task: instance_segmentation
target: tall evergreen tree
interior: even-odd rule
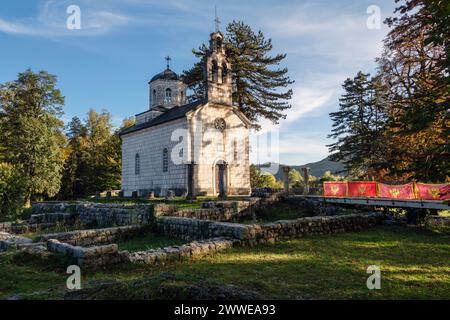
[[[348,171],[352,173],[361,172],[367,176],[367,172],[372,168],[382,154],[382,145],[380,139],[383,129],[385,117],[382,106],[382,96],[378,78],[371,78],[370,74],[366,74],[359,72],[355,78],[345,80],[343,87],[345,92],[340,99],[340,110],[329,114],[333,122],[332,131],[328,138],[338,139],[328,146],[331,153],[330,159],[333,161],[342,161],[346,166]]]
[[[2,152],[0,156],[3,162],[13,164],[15,169],[19,171],[27,182],[27,199],[44,196],[50,197],[55,195],[60,189],[61,175],[64,159],[62,150],[65,142],[63,131],[63,123],[61,119],[64,98],[56,87],[57,77],[44,71],[37,73],[28,70],[19,74],[17,80],[0,85],[0,143]]]
[[[59,198],[64,199],[73,199],[80,195],[84,194],[83,190],[84,190],[83,182],[81,176],[85,169],[83,168],[84,164],[82,161],[82,153],[84,149],[84,143],[87,138],[87,128],[78,117],[74,117],[67,126],[66,134],[68,139],[68,143],[65,149],[66,156],[66,160],[63,172],[62,183],[61,189],[59,194]]]
[[[224,43],[227,56],[232,66],[233,96],[233,102],[253,123],[255,127],[260,127],[256,124],[259,118],[266,118],[277,124],[280,119],[286,118],[284,112],[291,107],[289,103],[293,92],[289,87],[294,82],[289,78],[287,69],[278,67],[286,57],[286,54],[269,55],[273,48],[272,39],[266,39],[261,31],[255,32],[247,25],[239,21],[233,21],[227,27]],[[203,62],[199,61],[192,68],[183,72],[183,78],[193,93],[190,98],[195,99],[203,98],[205,91],[203,80]],[[193,51],[197,57],[202,58],[208,49],[204,43],[199,49]]]

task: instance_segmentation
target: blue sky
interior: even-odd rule
[[[67,0],[33,0],[21,1],[5,0],[0,3],[0,83],[15,79],[18,73],[30,67],[35,71],[46,70],[58,76],[58,85],[66,98],[65,121],[74,116],[84,117],[89,108],[106,109],[112,113],[115,124],[120,124],[122,119],[146,110],[148,106],[147,80],[165,68],[164,57],[168,54],[172,57],[171,68],[178,73],[189,67],[196,61],[190,50],[207,41],[210,33],[214,28],[214,1],[186,0]],[[391,15],[395,6],[393,0],[286,1],[280,0],[233,0],[217,2],[217,8],[223,27],[232,20],[243,20],[255,30],[260,29],[273,40],[274,52],[284,52],[288,54],[285,64],[294,83],[293,108],[287,112],[287,118],[279,126],[279,161],[286,164],[302,164],[320,160],[329,154],[325,145],[331,142],[326,138],[331,126],[328,114],[337,110],[342,81],[361,70],[373,72],[376,66],[374,60],[381,52],[383,38],[388,30],[383,24],[380,29],[368,29],[366,22],[370,15],[366,10],[371,4],[380,7],[382,20]],[[81,30],[68,30],[66,26],[68,5],[78,5],[81,10]],[[263,132],[275,128],[263,121]]]

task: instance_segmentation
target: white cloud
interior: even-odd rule
[[[292,132],[287,134],[282,135],[282,139],[280,139],[280,145],[279,149],[280,153],[280,162],[284,164],[295,165],[300,165],[321,160],[328,156],[328,149],[322,138],[321,134],[317,135],[312,135],[299,132]]]
[[[11,34],[29,34],[33,31],[28,28],[20,24],[14,23],[9,22],[0,18],[0,31]]]
[[[292,101],[292,108],[286,112],[286,122],[293,122],[297,120],[301,117],[312,112],[321,108],[327,104],[335,95],[336,90],[329,88],[328,89],[317,87],[300,87],[295,91]]]
[[[19,35],[49,37],[80,36],[93,36],[105,34],[118,28],[128,25],[133,22],[132,18],[124,14],[106,10],[87,9],[87,7],[81,7],[81,30],[69,30],[66,26],[66,22],[69,15],[66,11],[67,7],[74,1],[65,0],[61,1],[49,0],[44,3],[39,10],[39,13],[34,17],[12,21],[8,21],[0,18],[0,32]]]
[[[332,59],[331,62],[339,66],[353,65],[371,61],[382,52],[382,40],[388,29],[384,24],[380,30],[368,30],[366,23],[368,17],[366,9],[362,6],[338,12],[335,8],[322,5],[316,5],[308,4],[291,7],[287,15],[282,19],[275,15],[267,17],[262,22],[264,30],[268,30],[272,36],[283,40],[283,47],[291,54],[326,59]]]

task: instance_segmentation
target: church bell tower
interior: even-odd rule
[[[222,34],[218,29],[216,24],[216,31],[210,35],[210,47],[206,55],[206,61],[204,69],[206,85],[206,100],[211,103],[226,105],[232,106],[232,87],[231,66],[227,59],[223,43],[224,38]]]

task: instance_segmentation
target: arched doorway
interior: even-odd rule
[[[214,167],[215,187],[215,193],[219,195],[226,195],[227,191],[227,164],[224,160],[221,160],[217,161]]]

